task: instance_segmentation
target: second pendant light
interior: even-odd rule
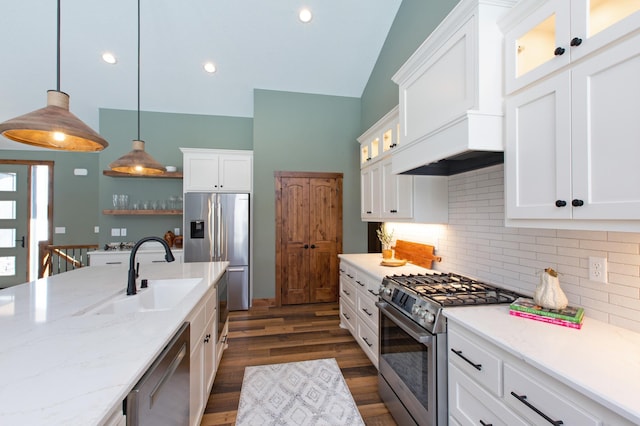
[[[140,0],[138,0],[137,43],[137,53],[138,51],[137,64],[137,139],[133,141],[133,146],[131,151],[116,160],[109,165],[111,170],[118,172],[136,175],[155,175],[165,173],[165,167],[154,159],[152,156],[145,152],[145,142],[140,139]]]

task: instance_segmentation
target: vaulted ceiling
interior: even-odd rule
[[[253,89],[263,89],[355,97],[361,95],[402,0],[141,0],[140,101],[142,110],[211,115],[251,117],[253,113]],[[109,108],[136,110],[137,104],[137,0],[61,0],[61,76],[60,89],[70,95],[70,110],[94,129],[98,130],[98,108]],[[51,0],[0,1],[0,122],[45,106],[47,90],[56,88],[56,0]],[[298,18],[298,11],[307,6],[313,13],[312,22],[304,24]],[[25,146],[0,137],[0,149],[25,149]],[[109,65],[100,56],[108,51],[117,56],[117,64]],[[210,60],[218,70],[211,74],[204,71],[203,65]]]

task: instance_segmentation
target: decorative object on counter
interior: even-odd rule
[[[433,262],[441,262],[443,258],[434,255],[434,246],[418,243],[401,240],[397,240],[395,245],[393,248],[395,251],[395,258],[398,259],[406,260],[411,263],[416,265],[431,269]]]
[[[169,230],[164,234],[164,239],[170,247],[173,247],[176,236],[173,231]]]
[[[533,299],[520,297],[510,305],[510,315],[531,319],[577,329],[581,329],[584,316],[584,309],[580,307],[567,306],[561,309],[555,309],[545,308],[536,303]]]
[[[393,253],[391,249],[391,244],[393,240],[393,230],[389,233],[383,223],[376,231],[378,238],[381,243],[382,247],[382,255],[383,259],[390,259],[393,257]]]
[[[387,266],[394,267],[404,266],[407,262],[407,260],[403,260],[399,259],[390,258],[388,259],[383,259],[380,264],[383,266]]]
[[[175,237],[174,241],[175,247],[180,249],[181,248],[183,247],[183,236],[181,235],[179,235]]]
[[[114,171],[136,175],[156,175],[165,173],[165,167],[154,159],[152,156],[145,152],[145,142],[140,139],[140,1],[138,0],[137,43],[137,139],[132,142],[132,150],[109,165],[110,169]]]
[[[60,29],[61,13],[60,0],[57,0],[57,78],[56,90],[48,90],[47,95],[47,106],[15,118],[6,121],[0,124],[0,133],[9,139],[28,145],[56,150],[94,152],[101,151],[108,146],[108,142],[76,116],[69,111],[69,95],[60,90],[60,38]]]
[[[562,290],[559,283],[557,272],[551,268],[546,268],[541,275],[540,282],[535,291],[533,298],[536,304],[548,309],[553,309],[560,310],[566,308],[568,304],[568,300],[565,294]]]

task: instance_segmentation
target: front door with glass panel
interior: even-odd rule
[[[28,187],[28,166],[20,165],[0,164],[0,289],[28,281],[27,266],[28,254],[28,222],[29,218],[28,209],[29,192]]]

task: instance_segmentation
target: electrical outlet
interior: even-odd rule
[[[120,235],[123,236],[127,236],[127,229],[125,228],[121,228],[120,231]]]
[[[111,231],[111,236],[120,236],[120,228],[112,228]]]
[[[605,283],[607,282],[607,259],[599,257],[589,257],[589,280]]]

